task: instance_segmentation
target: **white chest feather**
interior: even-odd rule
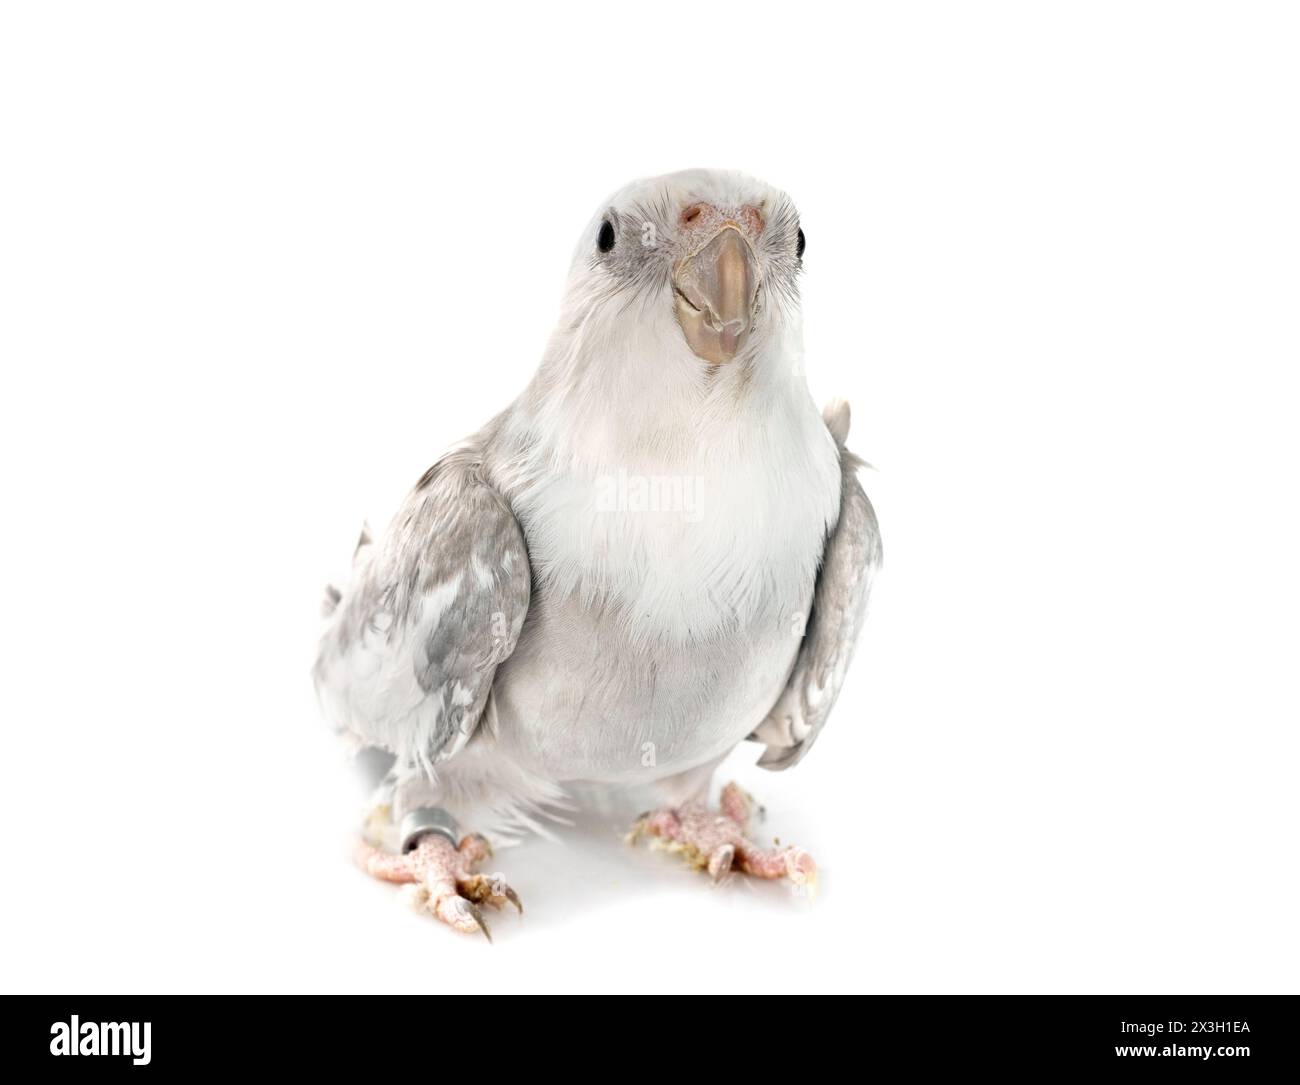
[[[785,484],[758,464],[729,464],[722,470],[699,464],[694,471],[650,473],[623,468],[591,478],[555,476],[524,502],[522,515],[536,578],[552,592],[615,605],[627,623],[648,641],[686,643],[707,640],[748,626],[754,619],[803,600],[810,591],[829,512],[807,477]]]
[[[498,706],[523,753],[539,753],[549,772],[600,778],[666,775],[719,755],[750,733],[773,702],[797,649],[828,527],[837,516],[840,479],[838,453],[819,416],[809,403],[779,419],[743,416],[686,446],[625,449],[594,468],[575,457],[548,456],[545,464],[514,476],[527,480],[510,494],[527,541],[534,582],[532,611],[515,655],[498,673]],[[656,751],[646,766],[646,748]]]

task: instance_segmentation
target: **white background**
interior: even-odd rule
[[[3,750],[0,761],[4,989],[20,991],[774,990],[1184,992],[1296,991],[1300,954],[1297,854],[1297,386],[1300,268],[1297,21],[1284,4],[699,4],[521,6],[302,3],[7,5],[0,17],[0,440],[3,444]],[[609,192],[631,178],[696,165],[746,169],[793,194],[808,235],[804,297],[810,381],[819,400],[846,395],[885,535],[886,567],[847,691],[814,754],[789,774],[758,772],[747,748],[729,768],[768,805],[766,831],[805,845],[822,863],[824,893],[811,907],[776,886],[711,888],[668,856],[624,847],[613,824],[498,854],[529,912],[499,919],[493,948],[414,915],[347,864],[346,841],[362,799],[318,719],[309,680],[321,584],[345,563],[362,518],[381,524],[425,466],[515,396],[540,358],[578,231]]]

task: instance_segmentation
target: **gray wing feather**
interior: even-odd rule
[[[841,401],[826,408],[826,422],[840,449],[842,469],[841,515],[828,537],[804,638],[783,693],[751,737],[768,745],[758,764],[773,771],[785,769],[797,763],[810,749],[827,720],[839,692],[865,618],[871,585],[883,555],[875,513],[856,476],[862,461],[845,448],[849,424],[848,404]]]
[[[497,667],[514,650],[529,606],[531,574],[524,537],[507,501],[482,475],[481,445],[475,439],[442,458],[422,477],[383,539],[358,551],[353,585],[342,595],[323,636],[314,672],[318,691],[331,723],[363,744],[386,748],[405,760],[429,768],[462,749],[482,718]]]

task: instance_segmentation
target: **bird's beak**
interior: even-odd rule
[[[756,260],[750,245],[735,224],[727,223],[701,248],[680,263],[673,274],[676,315],[688,345],[695,354],[710,364],[721,365],[731,361],[744,345],[751,329],[758,278]]]

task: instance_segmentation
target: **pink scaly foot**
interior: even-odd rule
[[[414,848],[403,855],[382,851],[364,842],[358,845],[357,861],[366,872],[385,881],[411,884],[410,901],[416,910],[429,913],[462,933],[480,932],[491,941],[490,932],[478,905],[484,903],[500,908],[508,901],[522,914],[522,904],[516,892],[499,876],[473,873],[473,868],[492,853],[487,841],[477,834],[466,836],[458,847],[440,833],[427,833],[419,838]]]
[[[753,800],[733,782],[723,789],[719,812],[712,811],[704,803],[692,803],[644,815],[636,822],[629,836],[630,843],[646,835],[654,844],[680,854],[695,868],[707,871],[716,883],[734,869],[764,879],[789,878],[794,885],[810,895],[816,894],[817,868],[810,855],[796,847],[764,849],[751,842],[745,834],[754,806]]]

